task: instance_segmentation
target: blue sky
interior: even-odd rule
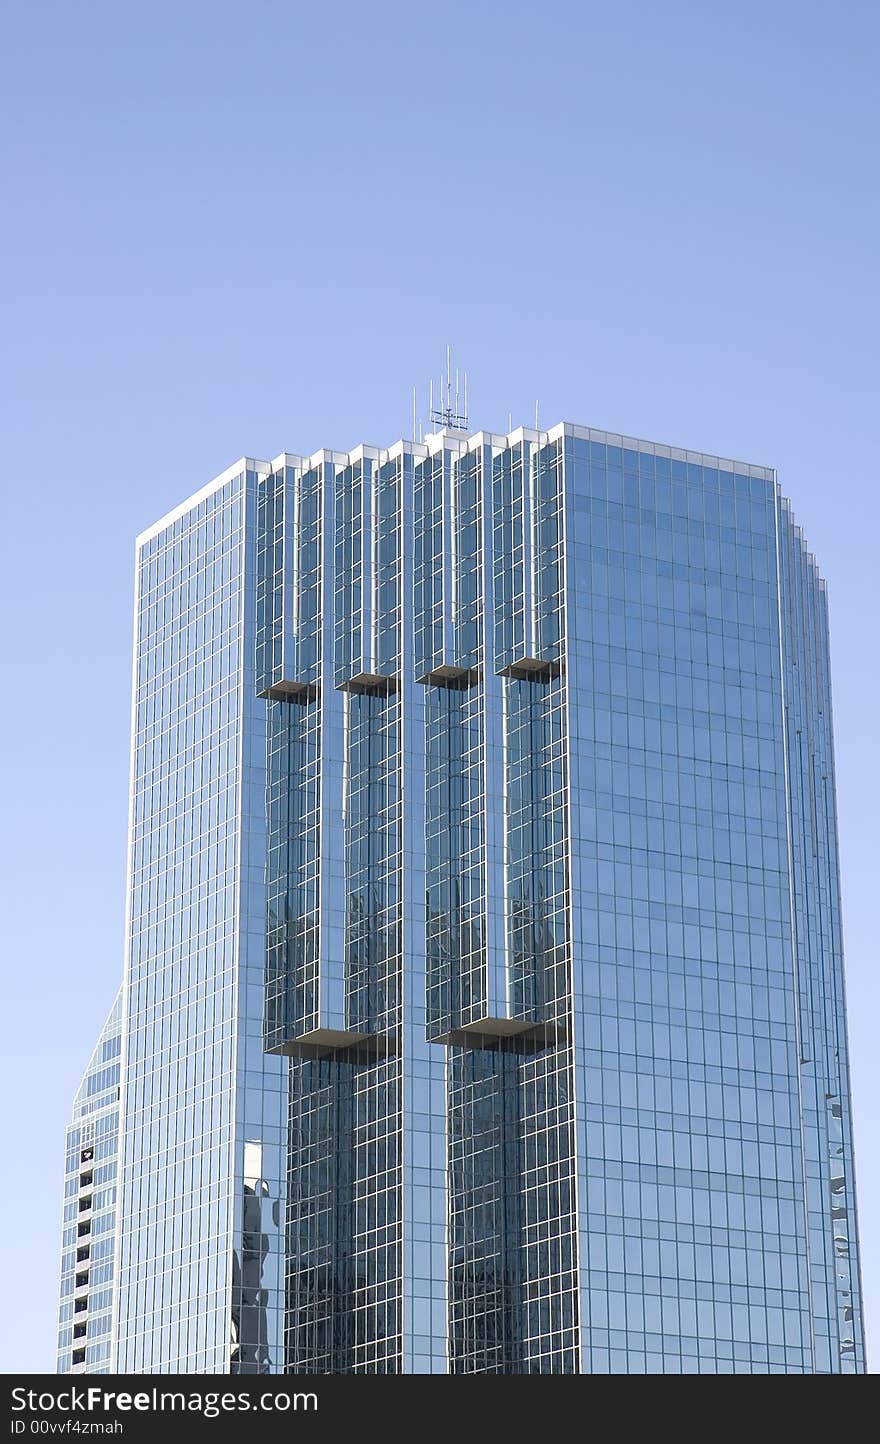
[[[880,1359],[880,1187],[877,929],[878,703],[877,264],[880,11],[865,3],[560,3],[330,4],[155,1],[150,5],[32,3],[6,7],[0,29],[5,76],[0,93],[0,412],[4,447],[2,551],[2,937],[4,956],[3,1134],[8,1183],[3,1193],[4,1369],[52,1369],[63,1131],[70,1100],[116,987],[122,966],[133,536],[239,456],[388,442],[411,429],[411,386],[437,373],[448,340],[471,377],[471,422],[494,430],[531,420],[539,398],[543,425],[565,419],[776,466],[830,585],[839,801],[863,1267],[874,1366]]]

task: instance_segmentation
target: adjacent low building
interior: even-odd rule
[[[120,990],[100,1035],[74,1101],[66,1139],[57,1369],[59,1373],[107,1373],[110,1369],[116,1219],[122,1024],[122,996]]]

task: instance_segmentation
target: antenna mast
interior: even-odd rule
[[[451,346],[447,345],[445,383],[441,372],[439,395],[441,399],[441,405],[434,406],[433,380],[430,384],[430,394],[429,417],[431,424],[442,429],[468,431],[469,425],[467,399],[468,395],[467,372],[464,377],[464,402],[462,407],[460,400],[459,383],[459,370],[455,367],[455,388],[453,397],[452,357]]]

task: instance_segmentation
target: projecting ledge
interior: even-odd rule
[[[356,1031],[319,1028],[265,1049],[269,1053],[293,1057],[318,1057],[337,1054],[353,1061],[392,1055],[398,1051],[399,1041],[396,1034],[369,1034]]]
[[[398,690],[398,677],[388,674],[378,674],[363,672],[337,684],[337,690],[376,695],[387,695]]]
[[[544,660],[533,657],[521,657],[508,665],[498,669],[498,675],[522,680],[545,680],[559,676],[564,668],[559,660]]]
[[[423,685],[431,685],[455,689],[466,689],[478,683],[481,679],[482,672],[477,668],[467,668],[448,665],[442,665],[416,678],[417,682]]]
[[[524,1020],[499,1017],[486,1017],[443,1034],[429,1038],[429,1042],[442,1045],[475,1048],[495,1048],[506,1042],[533,1050],[552,1045],[562,1039],[566,1032],[564,1023],[554,1021],[537,1023]]]
[[[313,700],[319,693],[320,688],[317,684],[294,682],[296,681],[283,680],[264,689],[257,694],[259,697],[272,700],[283,700],[304,703]]]

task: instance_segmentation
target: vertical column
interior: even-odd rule
[[[287,1368],[292,1372],[445,1371],[445,1187],[442,1093],[443,1059],[424,1039],[424,906],[420,870],[423,777],[421,692],[412,681],[412,458],[401,448],[388,457],[362,447],[350,456],[311,464],[294,483],[294,542],[285,552],[296,575],[290,612],[281,622],[295,633],[280,651],[289,673],[273,679],[268,706],[274,710],[270,804],[270,937],[266,988],[272,1044],[292,1054]],[[300,933],[314,953],[314,977],[302,965],[306,946],[292,947],[291,918],[308,917]],[[288,928],[287,952],[272,947],[276,921]],[[316,638],[307,674],[302,635],[311,628]],[[308,875],[302,841],[309,835]],[[285,593],[265,585],[265,598]],[[314,733],[297,718],[314,718]],[[275,514],[265,506],[266,530]]]
[[[269,1051],[291,1054],[353,1041],[346,1026],[343,951],[344,918],[339,886],[344,867],[341,810],[343,779],[344,706],[335,685],[334,634],[335,460],[321,453],[308,464],[284,465],[263,483],[259,514],[258,658],[260,694],[269,702],[268,875],[269,895],[266,1026],[266,1045]]]
[[[441,436],[438,449],[416,466],[415,519],[416,676],[425,688],[427,792],[426,813],[428,917],[427,925],[428,1028],[435,1042],[464,1033],[511,1034],[522,1028],[510,1015],[504,960],[503,847],[503,748],[501,730],[501,686],[491,666],[493,609],[492,529],[485,523],[486,469],[491,463],[489,448],[478,442],[474,448]]]
[[[431,1045],[426,1037],[425,688],[417,683],[416,636],[413,600],[416,594],[414,472],[419,463],[415,447],[395,447],[386,467],[394,467],[400,477],[400,569],[398,573],[401,662],[401,746],[403,819],[402,922],[402,1192],[403,1244],[402,1273],[403,1371],[409,1373],[447,1373],[447,1270],[446,1247],[447,1201],[446,1150],[446,1052]],[[387,645],[382,628],[377,636],[380,659]],[[380,506],[380,537],[384,534],[386,511]]]
[[[504,446],[497,454],[479,437],[464,447],[443,446],[450,484],[440,487],[432,464],[416,477],[416,506],[423,528],[435,532],[420,548],[438,574],[447,575],[442,549],[453,548],[452,652],[439,650],[449,633],[432,622],[421,675],[426,694],[427,760],[426,863],[429,1038],[448,1047],[450,1367],[452,1372],[564,1372],[577,1370],[577,1313],[572,1065],[569,1043],[570,993],[562,615],[561,494],[558,447],[542,452],[524,435],[515,450]],[[446,496],[453,514],[440,518],[437,498]]]

